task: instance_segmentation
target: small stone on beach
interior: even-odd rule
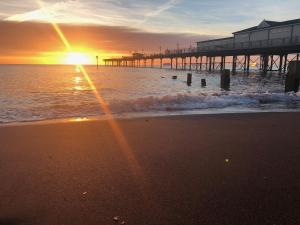
[[[116,222],[120,221],[119,220],[119,218],[120,217],[117,216],[113,217],[113,220]]]

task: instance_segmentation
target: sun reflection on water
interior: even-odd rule
[[[71,122],[79,122],[87,121],[91,120],[85,117],[79,117],[77,118],[72,118],[68,120]]]

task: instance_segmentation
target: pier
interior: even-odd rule
[[[239,71],[249,72],[250,68],[254,67],[263,72],[273,71],[286,72],[289,62],[295,60],[299,60],[300,56],[300,19],[280,22],[263,20],[259,25],[233,33],[233,37],[197,42],[197,47],[184,49],[165,50],[164,53],[148,54],[135,53],[130,56],[124,56],[120,58],[116,58],[104,59],[105,66],[120,67],[151,68],[157,67],[161,69],[166,68],[166,64],[171,69],[179,70],[212,71],[226,69],[230,65],[232,72]]]

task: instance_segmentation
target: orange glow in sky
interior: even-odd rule
[[[92,64],[93,62],[89,55],[85,54],[86,53],[74,52],[68,52],[65,59],[64,64],[73,65],[83,65]]]

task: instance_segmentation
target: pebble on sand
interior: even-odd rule
[[[113,217],[113,220],[116,222],[120,221],[119,220],[119,218],[120,217],[117,216]]]

